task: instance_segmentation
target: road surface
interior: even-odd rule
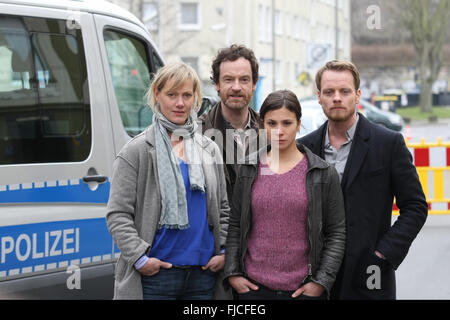
[[[396,274],[397,280],[397,299],[418,299],[422,300],[435,299],[450,299],[450,215],[429,215],[427,220],[423,228],[413,243],[406,258],[397,270]],[[393,220],[397,219],[394,216]]]
[[[430,123],[426,121],[414,121],[410,126],[409,131],[409,135],[411,138],[410,142],[416,143],[421,141],[422,138],[424,138],[426,142],[437,142],[439,136],[441,137],[443,142],[450,142],[450,122],[449,118],[444,120],[441,120],[437,123]],[[405,126],[405,135],[408,135],[408,130]]]

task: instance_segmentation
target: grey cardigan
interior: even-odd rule
[[[114,163],[106,219],[108,228],[121,253],[116,264],[115,274],[114,299],[142,299],[141,275],[134,267],[134,263],[151,247],[160,217],[161,199],[157,171],[154,126],[152,125],[143,132],[127,143],[118,154]],[[227,198],[222,157],[217,145],[208,138],[197,133],[194,138],[202,150],[202,164],[205,176],[207,199],[207,215],[208,223],[214,234],[216,255],[220,253],[220,248],[224,246],[226,241],[229,215],[229,207]]]

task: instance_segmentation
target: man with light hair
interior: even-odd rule
[[[428,207],[412,157],[401,134],[370,122],[356,110],[361,96],[359,71],[352,62],[334,60],[329,62],[317,72],[316,81],[318,100],[329,120],[317,130],[297,141],[302,144],[334,166],[339,174],[345,202],[347,235],[346,251],[342,265],[331,293],[331,299],[396,299],[395,271],[407,255],[409,248],[426,220]],[[401,215],[391,227],[392,209],[394,196]]]

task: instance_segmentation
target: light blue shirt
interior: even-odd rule
[[[357,114],[357,119],[353,125],[347,130],[346,134],[347,140],[338,150],[333,146],[331,144],[329,138],[329,122],[327,127],[326,132],[324,147],[324,151],[325,161],[335,167],[339,175],[340,183],[342,180],[345,169],[348,157],[350,153],[352,144],[356,129],[359,119],[359,115]]]

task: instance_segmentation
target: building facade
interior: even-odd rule
[[[257,109],[267,95],[275,89],[291,89],[302,99],[315,93],[314,77],[317,69],[327,61],[336,58],[351,59],[350,0],[214,0],[109,0],[124,7],[132,12],[146,24],[161,52],[167,61],[180,59],[192,65],[197,71],[203,83],[203,93],[209,95],[216,94],[210,79],[211,62],[219,49],[234,43],[243,44],[253,49],[260,63],[260,73],[255,104]]]

